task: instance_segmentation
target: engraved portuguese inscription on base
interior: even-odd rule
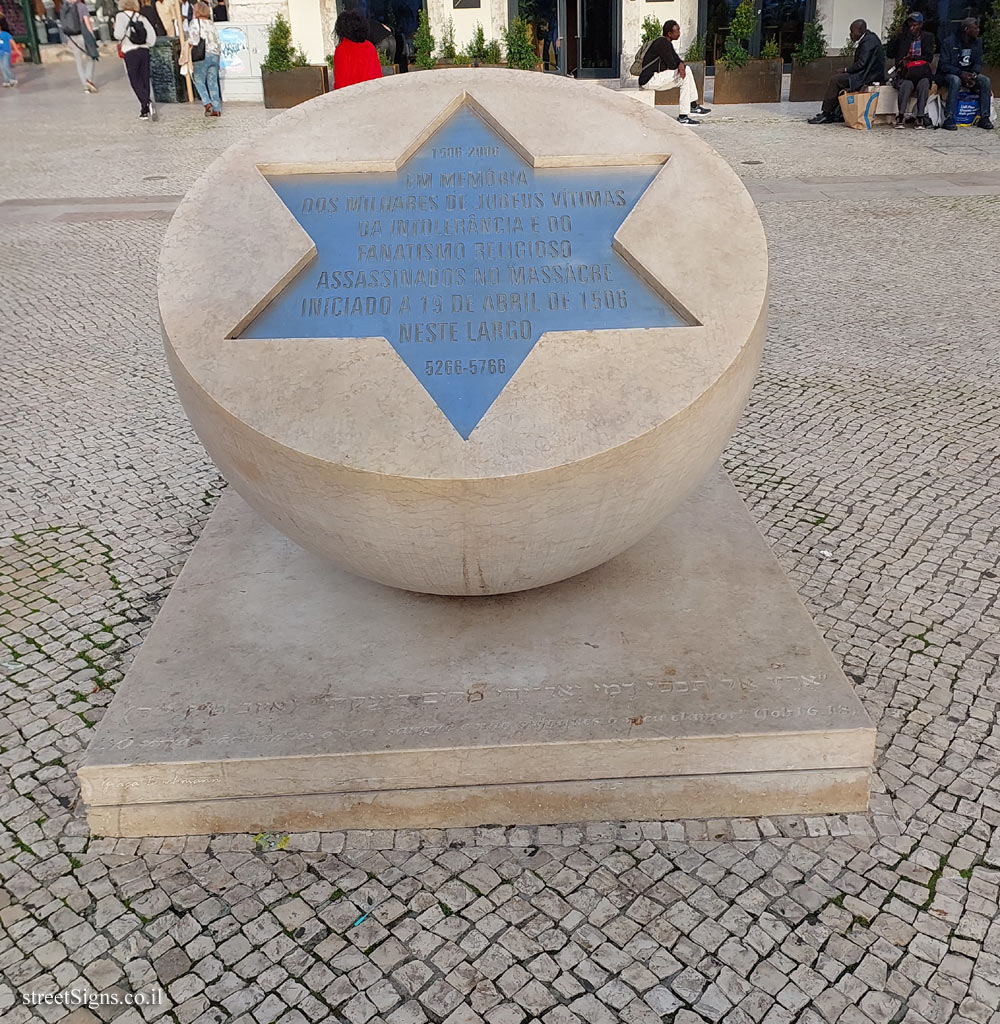
[[[660,169],[649,166],[535,170],[471,109],[463,106],[396,173],[319,173],[269,176],[270,184],[315,243],[318,255],[242,332],[241,338],[386,338],[458,433],[466,440],[544,332],[623,328],[661,328],[686,324],[664,297],[639,278],[612,247],[614,234]]]
[[[287,746],[289,740],[305,744],[335,740],[340,749],[349,749],[379,735],[398,747],[431,745],[460,727],[466,740],[539,742],[587,739],[597,730],[607,738],[712,733],[721,727],[734,731],[763,730],[780,722],[785,729],[797,722],[809,730],[835,724],[854,710],[846,704],[826,698],[827,677],[823,674],[737,678],[724,675],[685,679],[662,678],[620,683],[569,683],[533,686],[476,683],[468,688],[412,692],[403,691],[346,696],[332,684],[319,692],[293,694],[275,699],[206,700],[183,705],[172,702],[128,708],[126,719],[133,732],[115,742],[116,749],[169,747],[173,749],[202,746],[204,732],[210,732],[212,745],[234,748],[251,742],[260,753]],[[184,724],[180,734],[156,739],[142,726],[162,713]],[[479,737],[480,725],[486,725],[486,734]]]

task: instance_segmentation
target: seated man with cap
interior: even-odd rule
[[[924,15],[917,10],[909,14],[899,36],[889,44],[891,57],[895,60],[894,84],[898,94],[898,110],[895,127],[903,129],[906,110],[911,96],[916,89],[915,127],[920,130],[929,127],[931,122],[925,111],[933,75],[931,65],[935,48],[935,42],[932,33],[923,30]]]
[[[838,95],[843,91],[857,92],[872,84],[882,82],[885,74],[885,53],[879,37],[868,29],[865,20],[859,19],[850,24],[850,39],[856,44],[853,65],[830,77],[820,113],[809,119],[810,124],[826,124],[841,120]]]
[[[947,88],[943,129],[957,131],[955,117],[960,90],[978,94],[980,115],[978,125],[982,129],[992,129],[990,101],[991,89],[990,79],[981,73],[983,62],[983,45],[978,21],[971,17],[961,22],[956,33],[942,44],[935,82]]]

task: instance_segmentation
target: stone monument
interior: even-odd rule
[[[708,146],[671,120],[597,87],[516,71],[454,70],[368,82],[297,107],[218,159],[189,193],[171,223],[160,262],[159,299],[167,356],[182,402],[202,442],[230,484],[98,731],[79,774],[94,829],[109,836],[270,829],[397,827],[858,810],[866,805],[875,731],[716,461],[748,398],[766,327],[767,259],[762,227],[744,185]]]

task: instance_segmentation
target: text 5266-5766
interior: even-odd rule
[[[491,374],[506,374],[506,363],[504,359],[436,360],[426,360],[425,365],[425,375],[429,376],[444,375],[454,376],[463,375]]]

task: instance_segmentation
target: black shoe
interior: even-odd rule
[[[696,119],[682,113],[678,118],[679,123],[691,126],[699,125],[702,123]]]
[[[697,104],[692,104],[690,112],[693,115],[705,116],[711,113],[711,109]]]
[[[894,128],[898,129],[902,129],[904,126],[904,116],[901,114],[897,114],[895,120]]]
[[[953,120],[946,120],[942,126],[943,129],[949,131],[957,131],[958,127]]]
[[[987,119],[981,119],[978,123],[978,127],[987,130],[993,130],[994,126],[991,120]]]
[[[830,114],[822,111],[808,119],[807,123],[812,124],[828,124],[834,122],[834,117]]]

